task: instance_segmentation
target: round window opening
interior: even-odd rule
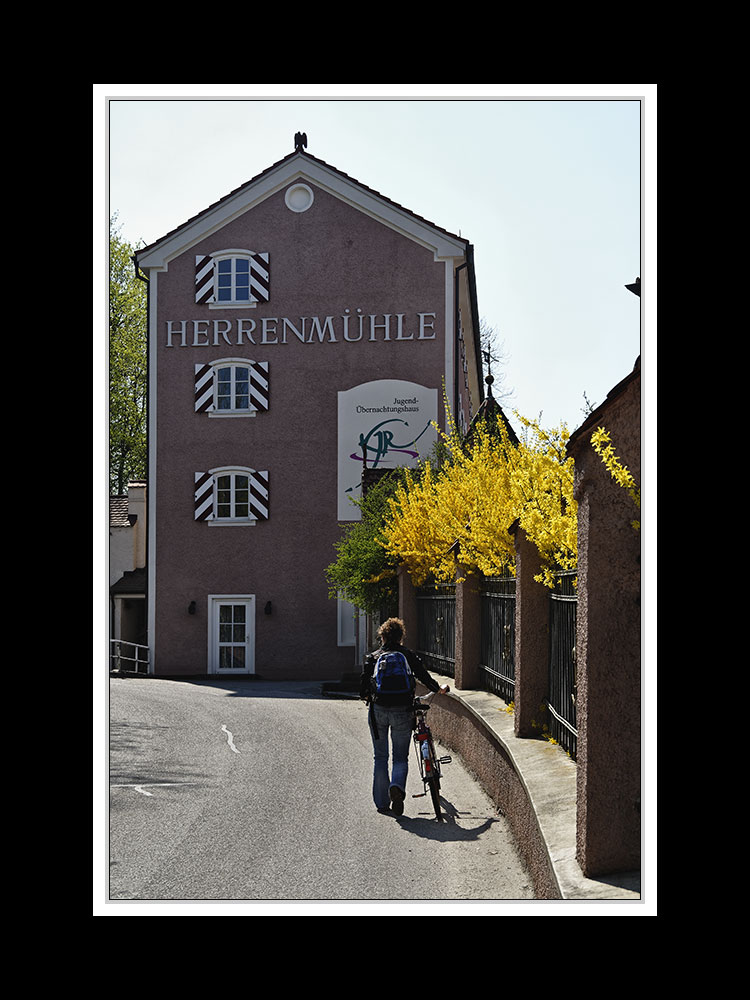
[[[311,207],[314,197],[312,189],[305,184],[300,183],[292,186],[286,190],[285,201],[287,206],[291,211],[300,213],[305,211]]]

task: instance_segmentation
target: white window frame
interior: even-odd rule
[[[229,249],[212,254],[214,270],[214,286],[213,301],[209,303],[209,308],[217,309],[236,308],[255,308],[258,303],[253,297],[250,288],[249,280],[251,253],[243,249]],[[235,261],[240,259],[248,262],[248,299],[237,299],[236,268]],[[219,263],[227,260],[232,261],[231,274],[231,297],[227,299],[220,299],[219,270]]]
[[[208,411],[209,417],[255,417],[258,412],[257,407],[253,404],[249,389],[250,385],[250,365],[247,359],[235,358],[227,358],[211,363],[213,370],[213,389],[214,393],[213,408]],[[248,373],[247,379],[248,385],[248,408],[237,408],[236,403],[236,372],[237,368],[245,368]],[[231,369],[231,394],[230,398],[231,406],[223,409],[219,409],[219,390],[220,382],[219,375],[220,369]]]
[[[244,476],[248,478],[248,495],[250,487],[249,480],[254,470],[248,467],[228,466],[209,470],[213,478],[213,517],[207,523],[211,526],[255,526],[258,519],[249,512],[249,494],[248,498],[248,516],[237,517],[233,514],[229,517],[222,517],[219,513],[219,479],[223,476],[231,476],[230,495],[230,504],[233,512],[236,501],[235,495],[236,491],[235,476]]]

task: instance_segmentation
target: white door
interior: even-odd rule
[[[220,674],[254,674],[255,597],[251,595],[214,595],[209,598],[211,607],[210,611],[209,658],[210,672]]]

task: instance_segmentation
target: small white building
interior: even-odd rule
[[[146,531],[146,482],[130,482],[127,494],[109,497],[109,574],[110,596],[110,635],[112,640],[120,641],[112,652],[120,655],[122,669],[136,669],[138,659],[147,662],[147,652],[144,648],[139,659],[135,646],[147,647],[146,582],[146,554],[147,550]]]

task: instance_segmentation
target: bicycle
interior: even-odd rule
[[[421,793],[414,793],[412,797],[424,797],[429,790],[437,821],[441,823],[443,819],[440,802],[440,795],[441,765],[450,763],[452,759],[450,755],[437,756],[431,731],[426,719],[426,714],[429,708],[434,692],[422,698],[418,697],[414,699],[415,723],[415,729],[413,738],[421,775],[425,790]]]

